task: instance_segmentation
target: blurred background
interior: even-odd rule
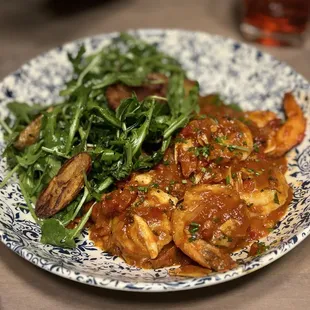
[[[120,31],[132,28],[178,28],[190,30],[198,30],[234,38],[241,41],[245,40],[240,31],[241,3],[262,3],[269,0],[161,0],[155,1],[151,0],[11,0],[0,2],[0,79],[17,68],[26,61],[40,53],[61,44],[81,37],[114,31]],[[293,65],[297,71],[306,76],[310,76],[310,68],[302,61],[296,61],[296,59],[305,59],[306,54],[310,55],[310,40],[309,30],[303,43],[297,47],[278,48],[261,46],[260,48]],[[277,1],[301,1],[308,4],[310,0],[274,0]]]

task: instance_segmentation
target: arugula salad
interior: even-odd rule
[[[6,158],[9,170],[1,183],[0,188],[5,186],[14,173],[17,173],[21,190],[24,196],[27,206],[19,206],[29,210],[34,219],[41,227],[42,235],[41,242],[64,247],[75,247],[75,241],[91,215],[92,207],[86,213],[82,210],[84,204],[92,200],[100,200],[103,193],[111,191],[115,183],[125,179],[134,171],[150,169],[160,162],[174,135],[189,122],[199,109],[198,104],[199,87],[195,81],[190,89],[186,89],[186,76],[181,66],[176,60],[161,52],[153,45],[148,44],[127,34],[122,34],[112,40],[111,44],[94,54],[88,55],[83,44],[75,55],[67,54],[73,69],[72,78],[59,93],[64,99],[49,106],[38,104],[29,105],[23,102],[11,102],[6,105],[11,115],[0,122],[5,132],[6,148],[3,154]],[[117,84],[127,95],[123,98],[113,98],[113,88]],[[154,88],[164,87],[165,91],[149,95],[145,90],[144,84]],[[73,228],[69,225],[77,218],[80,220]]]

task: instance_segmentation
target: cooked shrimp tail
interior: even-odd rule
[[[294,147],[302,141],[305,135],[306,127],[306,119],[303,114],[302,110],[297,103],[294,97],[291,93],[286,93],[283,100],[284,109],[287,119],[277,132],[275,136],[268,141],[269,147],[265,152],[269,155],[275,157],[279,157],[283,155]]]

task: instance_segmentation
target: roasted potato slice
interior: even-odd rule
[[[24,148],[33,144],[38,140],[40,132],[42,119],[43,115],[40,115],[32,121],[26,128],[22,130],[14,144],[14,147],[20,151],[24,149]]]
[[[42,122],[43,115],[41,114],[35,118],[27,127],[22,130],[14,144],[15,148],[21,151],[26,147],[31,145],[37,142],[39,138]],[[46,111],[47,112],[51,112],[53,111],[53,107],[49,107]]]
[[[84,185],[84,179],[83,172],[88,173],[91,168],[91,158],[89,154],[84,152],[76,155],[66,162],[61,168],[58,173],[50,182],[46,188],[40,195],[37,201],[36,206],[35,212],[38,217],[43,218],[47,218],[55,214],[62,209],[68,205],[78,194]]]

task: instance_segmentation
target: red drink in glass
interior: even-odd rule
[[[303,39],[303,35],[306,30],[310,12],[310,0],[244,0],[244,16],[241,25],[241,31],[246,39],[267,45],[273,45],[277,46],[282,45],[300,45]]]

